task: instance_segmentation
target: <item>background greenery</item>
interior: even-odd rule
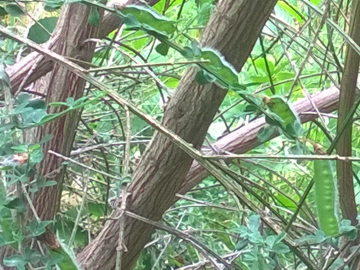
[[[241,73],[239,81],[247,90],[231,88],[208,131],[206,145],[260,117],[263,109],[276,118],[264,103],[257,107],[244,101],[244,96],[260,100],[275,93],[291,103],[327,88],[334,84],[339,84],[345,56],[344,34],[348,31],[349,1],[333,1],[328,18],[338,25],[339,31],[323,26],[318,36],[316,33],[324,7],[322,1],[289,1],[279,1]],[[70,158],[67,162],[65,189],[62,194],[61,209],[55,223],[59,237],[76,252],[80,250],[96,236],[111,208],[109,204],[118,194],[120,186],[119,176],[123,174],[123,165],[125,138],[125,116],[123,108],[107,97],[100,96],[89,84],[86,98],[76,101],[70,98],[64,103],[53,103],[48,106],[65,106],[70,110],[80,107],[83,111]],[[162,223],[192,237],[219,255],[233,257],[242,269],[308,269],[282,241],[286,234],[276,235],[261,222],[259,215],[238,200],[236,196],[221,185],[212,177],[207,177],[202,183],[180,199],[163,217]],[[227,166],[247,188],[246,192],[248,199],[254,202],[263,213],[273,224],[285,227],[294,216],[291,239],[309,253],[314,264],[337,270],[345,261],[337,257],[340,246],[338,237],[330,238],[318,230],[314,191],[305,192],[314,177],[313,161],[304,160],[244,158],[234,161]],[[147,31],[125,27],[121,31],[111,33],[108,38],[98,43],[92,64],[103,67],[117,67],[110,70],[100,69],[94,72],[94,76],[157,120],[161,120],[168,99],[175,90],[186,69],[200,59],[190,60],[184,56],[184,52],[171,48],[157,39]],[[22,130],[49,121],[46,104],[40,101],[35,102],[31,92],[15,96],[13,106],[2,102],[0,116],[0,156],[2,160],[2,184],[0,198],[4,202],[0,209],[2,216],[0,245],[17,244],[45,232],[46,222],[25,226],[19,225],[9,228],[11,220],[10,208],[22,213],[25,209],[24,201],[12,197],[4,187],[20,181],[26,183],[28,174],[42,158],[40,147],[45,141],[30,145],[23,141]],[[62,1],[35,2],[31,1],[0,3],[1,24],[37,43],[44,43],[50,36],[43,28],[50,32],[54,29]],[[162,230],[157,230],[138,261],[137,269],[191,269],[185,266],[211,268],[192,243]],[[173,21],[177,31],[171,33],[169,41],[183,49],[187,46],[194,51],[216,3],[207,0],[189,1],[161,1],[153,7],[154,11]],[[322,116],[321,120],[304,124],[300,135],[295,138],[283,135],[252,149],[248,154],[268,155],[311,154],[315,143],[327,150],[336,134],[337,117],[335,113]],[[147,123],[136,116],[131,117],[131,171],[135,168],[154,131]],[[10,39],[0,39],[1,61],[4,67],[10,65],[29,52],[28,48]],[[30,161],[22,166],[12,166],[10,157],[23,152],[30,154]],[[359,123],[355,118],[353,132],[353,155],[357,156],[359,149]],[[341,232],[353,239],[357,229],[344,219],[341,223]],[[50,183],[40,178],[28,183],[29,194]],[[20,269],[26,254],[25,250],[22,256],[13,258],[11,263]],[[199,84],[215,80],[211,71],[199,78]],[[27,251],[34,264],[44,256],[33,251]],[[307,196],[300,212],[295,212],[304,192]],[[359,199],[359,185],[355,176],[356,204]],[[95,10],[88,23],[98,24]],[[353,162],[354,176],[359,172],[358,162]],[[97,170],[93,171],[73,161],[79,162]],[[263,134],[258,139],[266,141],[268,136]],[[245,192],[244,187],[239,186],[239,191]],[[6,83],[6,76],[3,72],[2,79]],[[157,82],[149,74],[156,75]],[[135,65],[149,63],[140,67]]]

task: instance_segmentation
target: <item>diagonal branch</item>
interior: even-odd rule
[[[223,137],[213,144],[213,146],[223,152],[230,152],[238,154],[245,153],[261,144],[257,137],[259,130],[266,125],[265,119],[261,118],[254,121]],[[339,91],[335,86],[316,94],[311,97],[311,100],[321,113],[328,113],[336,110],[338,105],[339,95]],[[183,183],[183,187],[179,193],[184,194],[197,184],[210,174],[201,166],[196,162],[194,162]],[[304,123],[311,121],[319,117],[308,98],[304,98],[293,104],[294,109],[298,112],[301,122]],[[274,133],[268,140],[272,139],[279,135],[278,133]]]

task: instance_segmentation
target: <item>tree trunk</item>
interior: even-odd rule
[[[347,156],[352,156],[352,122],[348,122],[348,126],[344,127],[345,121],[348,116],[350,110],[353,106],[356,99],[356,89],[359,67],[360,58],[357,52],[348,45],[347,50],[344,71],[341,83],[341,88],[339,101],[338,120],[338,126],[337,133],[341,132],[341,128],[345,128],[337,144],[336,149],[338,155]],[[342,218],[351,220],[352,225],[358,225],[356,202],[354,190],[353,177],[352,162],[337,160],[337,171],[340,207],[342,214]],[[352,3],[352,13],[350,33],[350,36],[359,46],[360,42],[360,31],[359,27],[360,21],[360,0],[354,0]]]
[[[36,134],[36,141],[39,141],[45,135],[50,134],[55,135],[53,139],[45,145],[43,151],[45,155],[43,162],[40,164],[38,174],[57,181],[59,185],[41,189],[36,193],[33,202],[39,216],[42,220],[52,220],[58,208],[62,187],[63,171],[61,167],[62,160],[52,155],[47,154],[48,150],[54,151],[66,156],[70,155],[70,152],[79,117],[78,112],[72,112],[41,127],[32,132]],[[92,42],[84,42],[89,36],[93,36],[97,29],[88,24],[88,15],[91,7],[80,4],[64,5],[55,33],[60,33],[55,51],[56,53],[78,59],[81,54],[82,56],[81,60],[90,62],[96,45]],[[67,97],[72,97],[76,100],[84,94],[85,81],[69,71],[68,69],[57,64],[56,63],[50,75],[33,90],[46,94],[46,104],[56,101],[66,101]],[[50,113],[55,113],[60,111],[64,108],[57,107],[51,109]]]
[[[177,193],[182,186],[182,182],[192,163],[192,159],[174,145],[163,135],[157,132],[148,146],[133,177],[133,181],[130,185],[131,198],[127,210],[156,221],[160,219],[165,210],[171,206]],[[223,54],[225,58],[233,64],[239,71],[247,59],[264,25],[277,1],[273,0],[266,1],[258,0],[249,1],[231,0],[225,0],[220,2],[205,31],[202,45],[215,48]],[[182,79],[175,94],[170,101],[162,122],[164,126],[170,129],[198,149],[201,147],[208,128],[227,91],[214,85],[198,85],[194,79],[196,70],[191,67]],[[119,220],[108,220],[100,234],[78,257],[79,261],[84,269],[113,269],[115,265],[116,249],[119,231]],[[122,269],[131,269],[144,246],[150,238],[153,228],[147,224],[128,218],[124,230],[125,242],[128,252],[123,255]]]
[[[44,177],[48,180],[55,180],[58,184],[54,186],[43,188],[33,195],[32,201],[38,216],[43,220],[52,220],[59,208],[60,197],[62,188],[63,172],[61,166],[62,160],[52,155],[47,154],[48,150],[52,150],[66,156],[69,156],[79,116],[77,112],[72,112],[45,125],[26,132],[26,143],[39,142],[43,136],[49,134],[55,135],[53,139],[44,145],[43,150],[45,156],[37,171],[38,175]],[[91,61],[95,45],[93,42],[83,43],[90,36],[94,36],[97,29],[88,25],[88,16],[90,11],[90,7],[78,3],[64,6],[55,30],[56,36],[55,43],[51,41],[48,45],[53,48],[56,53],[85,61]],[[64,101],[69,97],[76,99],[80,98],[83,94],[85,85],[85,81],[69,71],[68,69],[57,64],[53,65],[50,60],[40,56],[37,57],[33,54],[36,63],[41,63],[42,67],[48,68],[53,66],[53,71],[35,86],[34,91],[46,95],[46,100],[47,104],[56,101]],[[4,258],[14,252],[8,247],[0,252],[1,264]],[[55,107],[55,109],[51,109],[50,113],[56,113],[64,108]],[[30,217],[32,212],[29,212]]]

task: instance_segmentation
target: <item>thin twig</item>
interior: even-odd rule
[[[127,252],[127,249],[125,245],[124,241],[125,217],[124,212],[126,211],[126,207],[128,195],[127,188],[128,183],[122,183],[122,191],[121,202],[119,222],[119,236],[117,249],[116,266],[116,270],[121,270],[122,262],[122,256],[123,252]],[[130,163],[131,129],[131,117],[130,112],[127,106],[124,106],[124,109],[126,117],[126,139],[124,159],[123,173],[124,177],[128,177],[128,173],[130,172]],[[116,207],[118,204],[116,202]]]

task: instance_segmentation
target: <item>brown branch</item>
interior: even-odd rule
[[[192,163],[192,158],[175,145],[163,134],[156,132],[145,152],[140,163],[133,176],[133,181],[128,188],[132,195],[128,210],[141,216],[157,221],[161,219],[162,215],[172,204],[176,195],[182,187],[182,182]],[[256,0],[250,1],[224,0],[219,2],[218,6],[205,30],[201,45],[218,49],[234,66],[239,71],[247,59],[261,31],[277,1],[273,0],[269,1]],[[164,126],[198,149],[201,148],[208,129],[227,91],[214,85],[200,85],[195,81],[196,69],[190,68],[183,77],[174,95],[169,103],[162,122]],[[79,261],[84,269],[112,269],[115,262],[115,246],[119,228],[116,221],[108,221],[100,234],[78,257]],[[144,246],[152,235],[153,227],[135,220],[128,220],[126,225],[125,232],[126,245],[131,247],[127,253],[123,255],[124,260],[123,265],[124,269],[131,269]],[[103,254],[104,247],[108,249],[108,255]]]
[[[260,129],[266,125],[265,119],[261,118],[250,123],[223,137],[213,144],[214,148],[223,151],[239,154],[245,153],[261,144],[257,138],[257,135]],[[321,113],[328,113],[336,110],[338,105],[339,95],[339,91],[336,87],[332,87],[312,96],[311,99]],[[194,162],[183,183],[183,187],[179,193],[184,194],[197,184],[210,174],[202,167],[198,163]],[[301,122],[304,123],[314,120],[318,117],[311,103],[308,98],[304,98],[293,104],[294,109],[298,112]],[[278,133],[274,133],[269,140],[278,136]]]
[[[348,45],[344,69],[344,72],[341,83],[341,89],[339,103],[337,133],[343,132],[336,146],[337,154],[341,155],[352,156],[352,122],[348,123],[348,125],[344,127],[346,120],[355,101],[356,97],[356,87],[359,69],[360,58],[353,48]],[[339,196],[339,202],[343,218],[351,220],[352,225],[358,224],[357,217],[357,213],[356,200],[354,190],[353,177],[352,162],[337,161],[337,172]],[[354,0],[352,3],[352,16],[349,36],[358,44],[360,44],[360,30],[359,26],[360,22],[360,0]]]

